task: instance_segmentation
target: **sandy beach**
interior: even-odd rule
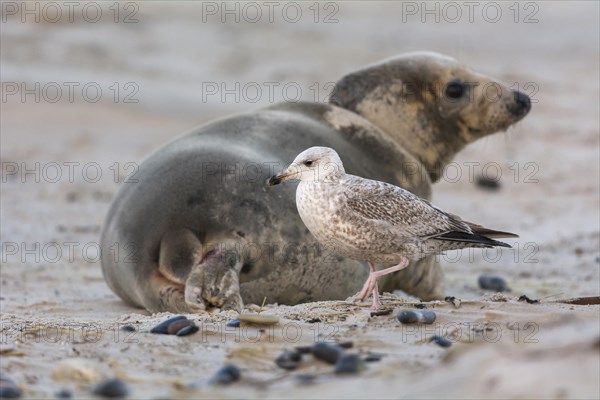
[[[96,3],[102,12],[96,23],[92,8],[75,7],[71,21],[67,7],[57,2],[62,18],[39,4],[38,21],[13,2],[3,2],[0,43],[2,94],[0,115],[2,178],[0,199],[1,269],[0,304],[0,374],[13,380],[27,398],[53,398],[61,390],[69,390],[75,398],[92,397],[91,388],[105,378],[118,377],[127,383],[131,398],[600,398],[600,269],[600,167],[598,3],[592,2],[520,2],[517,13],[508,1],[499,3],[502,15],[497,21],[482,2],[469,21],[468,7],[460,1],[461,18],[438,2],[440,21],[420,10],[420,2],[329,2],[310,9],[312,3],[299,3],[302,14],[297,21],[277,7],[270,22],[267,5],[253,2],[262,13],[260,19],[240,3],[230,16],[214,2],[130,2],[111,9],[111,3]],[[449,253],[441,258],[448,294],[462,302],[421,302],[401,292],[383,295],[384,304],[394,310],[390,315],[371,316],[369,306],[339,301],[284,306],[275,304],[249,305],[246,311],[277,315],[278,325],[225,327],[237,314],[231,311],[189,315],[201,331],[186,337],[150,334],[149,329],[173,315],[154,314],[127,306],[105,285],[98,256],[99,235],[111,198],[131,172],[150,152],[182,133],[214,119],[284,101],[325,101],[332,83],[350,71],[394,55],[415,50],[439,51],[530,95],[533,103],[530,115],[507,131],[483,139],[462,150],[433,189],[433,202],[441,208],[486,225],[518,232],[521,238],[511,239],[512,251]],[[338,376],[331,366],[306,355],[298,369],[286,372],[273,362],[282,351],[317,341],[353,342],[349,353],[382,355],[358,375]],[[433,325],[402,325],[395,314],[419,307],[437,312]],[[209,385],[209,378],[225,363],[240,367],[242,380],[226,386]],[[500,294],[480,289],[476,280],[484,273],[502,277],[511,290]],[[498,176],[499,190],[487,190],[476,185],[476,177],[487,174]],[[446,336],[453,344],[446,349],[428,341],[432,335]],[[124,324],[136,327],[134,333],[121,330]],[[524,295],[539,302],[519,300]],[[269,82],[277,83],[269,94]]]

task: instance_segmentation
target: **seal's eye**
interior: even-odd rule
[[[464,92],[464,85],[460,82],[451,82],[446,86],[445,93],[446,97],[454,99],[457,99],[463,96]]]
[[[313,161],[311,160],[305,160],[303,164],[308,167],[312,166],[313,165]]]

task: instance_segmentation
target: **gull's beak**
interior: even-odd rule
[[[271,177],[267,182],[268,186],[272,186],[277,185],[287,180],[292,179],[297,175],[298,171],[293,168],[292,169],[291,166],[284,171]]]

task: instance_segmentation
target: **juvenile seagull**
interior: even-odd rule
[[[299,154],[286,170],[270,178],[267,185],[272,186],[287,180],[296,179],[300,181],[296,194],[296,202],[301,219],[316,238],[335,253],[352,259],[367,260],[370,270],[370,275],[356,298],[363,301],[372,293],[374,310],[381,307],[377,278],[407,268],[410,259],[417,260],[427,255],[449,250],[473,247],[512,247],[507,244],[490,238],[497,237],[518,237],[513,233],[496,231],[464,221],[457,216],[443,211],[408,191],[394,185],[346,174],[341,159],[333,149],[325,147],[312,147]],[[391,267],[377,271],[374,265],[376,261],[397,264]]]

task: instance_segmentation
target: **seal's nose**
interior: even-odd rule
[[[531,107],[531,101],[529,97],[525,93],[518,91],[513,92],[515,102],[513,106],[509,109],[516,117],[521,117],[525,115],[530,111]]]

